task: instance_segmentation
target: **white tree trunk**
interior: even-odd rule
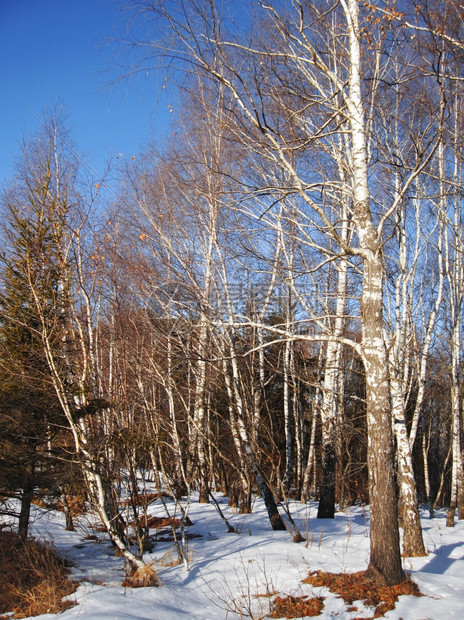
[[[392,399],[393,428],[396,439],[397,453],[398,478],[401,524],[403,528],[403,556],[409,557],[427,555],[423,541],[421,524],[416,493],[416,486],[405,415],[405,406],[402,385],[396,378],[392,378],[390,383]]]
[[[358,21],[358,0],[348,0],[345,9],[348,25],[350,61],[348,109],[351,129],[352,148],[354,219],[364,262],[361,304],[362,338],[363,359],[366,377],[366,412],[368,432],[369,497],[371,518],[370,537],[370,557],[369,570],[378,575],[389,585],[397,584],[404,580],[399,543],[398,521],[393,464],[393,450],[387,354],[384,339],[383,308],[383,264],[380,240],[373,224],[370,208],[367,163],[367,149],[361,88],[361,76],[360,33]]]

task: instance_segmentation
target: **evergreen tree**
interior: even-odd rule
[[[62,426],[62,412],[50,381],[49,369],[42,341],[44,329],[52,335],[51,344],[57,349],[62,347],[65,324],[65,312],[67,289],[63,276],[63,253],[64,227],[67,210],[66,202],[61,199],[55,132],[48,124],[44,133],[24,148],[23,155],[15,181],[3,194],[1,201],[4,223],[4,251],[1,257],[0,270],[1,284],[0,301],[0,488],[3,495],[19,497],[21,505],[19,515],[19,533],[23,540],[27,537],[30,509],[34,488],[51,486],[55,464],[52,458],[56,436]]]

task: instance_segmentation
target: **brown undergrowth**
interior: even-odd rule
[[[152,587],[157,587],[161,586],[161,581],[151,564],[140,567],[132,567],[126,571],[126,576],[122,584],[125,587],[133,588]]]
[[[348,605],[352,605],[354,601],[362,600],[368,607],[375,607],[373,618],[383,617],[386,612],[395,608],[395,604],[400,595],[422,596],[417,585],[408,578],[400,584],[391,587],[383,585],[379,580],[365,571],[350,574],[342,573],[337,574],[320,571],[314,571],[302,582],[316,586],[325,586],[332,592],[339,594]],[[357,611],[354,606],[349,611]]]
[[[71,601],[62,601],[63,597],[70,595],[76,590],[77,584],[69,578],[69,571],[64,561],[58,558],[55,548],[50,543],[42,543],[34,539],[28,539],[24,544],[14,532],[0,530],[0,620],[4,618],[22,618],[49,613],[59,613],[76,604]]]
[[[162,497],[168,499],[173,499],[170,495],[165,492],[156,492],[150,493],[136,495],[132,497],[125,501],[121,501],[121,506],[125,507],[130,506],[139,506],[148,505],[154,502],[158,499]]]
[[[87,508],[84,496],[79,494],[74,496],[69,496],[67,499],[67,509],[73,517],[78,517],[87,513]],[[61,512],[65,512],[65,507],[61,498],[47,498],[36,496],[33,500],[34,504],[40,507],[48,509],[57,510]]]
[[[148,519],[141,518],[141,524],[151,529],[157,529],[164,528],[169,526],[177,528],[181,525],[180,519],[178,519],[171,517],[164,517],[150,516],[146,518]],[[189,526],[194,525],[188,517],[187,517],[185,521],[185,526]],[[136,524],[132,523],[130,525],[134,526]]]
[[[317,597],[311,598],[304,596],[296,597],[292,596],[282,597],[278,596],[273,600],[272,607],[272,613],[267,617],[274,618],[299,618],[308,616],[312,617],[320,615],[324,606],[324,597]]]

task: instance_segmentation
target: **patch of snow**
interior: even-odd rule
[[[58,550],[73,563],[72,577],[82,582],[73,597],[78,604],[59,615],[60,620],[176,620],[183,618],[190,620],[209,620],[245,617],[262,617],[270,611],[270,597],[257,596],[272,592],[296,596],[325,596],[324,609],[319,618],[336,618],[342,620],[372,616],[373,610],[367,608],[360,602],[355,602],[356,611],[348,611],[345,602],[327,589],[300,583],[309,573],[316,570],[355,572],[367,568],[369,553],[369,517],[367,508],[355,507],[337,513],[334,519],[316,520],[317,505],[314,501],[306,505],[291,501],[292,514],[306,542],[294,544],[289,532],[272,532],[262,500],[256,500],[251,515],[241,515],[227,505],[227,499],[217,494],[217,499],[226,517],[240,534],[228,533],[214,506],[192,502],[188,515],[194,524],[188,528],[189,533],[198,535],[189,540],[190,570],[186,571],[183,565],[169,565],[176,552],[172,542],[156,542],[153,552],[143,557],[148,562],[152,560],[163,584],[160,588],[123,588],[124,560],[114,554],[114,549],[104,534],[94,531],[87,516],[76,520],[76,532],[66,531],[63,514],[34,506],[31,531],[33,535],[43,538],[52,538]],[[464,598],[462,594],[464,567],[464,522],[458,521],[454,528],[445,528],[446,511],[437,511],[436,519],[429,519],[424,510],[422,521],[425,542],[429,555],[423,558],[403,558],[404,567],[425,596],[417,597],[401,596],[394,609],[384,616],[389,619],[432,620],[464,618]],[[151,515],[165,516],[163,506],[158,501],[150,506]],[[49,613],[38,619],[58,618]],[[96,536],[97,540],[85,539],[90,534]]]

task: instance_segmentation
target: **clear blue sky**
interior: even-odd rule
[[[129,0],[0,0],[0,185],[12,176],[14,160],[20,153],[19,146],[24,138],[32,136],[40,127],[40,121],[34,113],[41,115],[46,107],[61,106],[68,114],[68,128],[79,152],[92,168],[101,174],[111,155],[123,154],[124,158],[134,156],[153,138],[158,139],[166,133],[169,122],[168,99],[163,88],[164,74],[155,71],[135,77],[111,87],[107,86],[110,81],[122,74],[121,63],[124,55],[115,60],[115,52],[122,46],[108,40],[121,40],[124,33],[124,13],[118,8]]]

